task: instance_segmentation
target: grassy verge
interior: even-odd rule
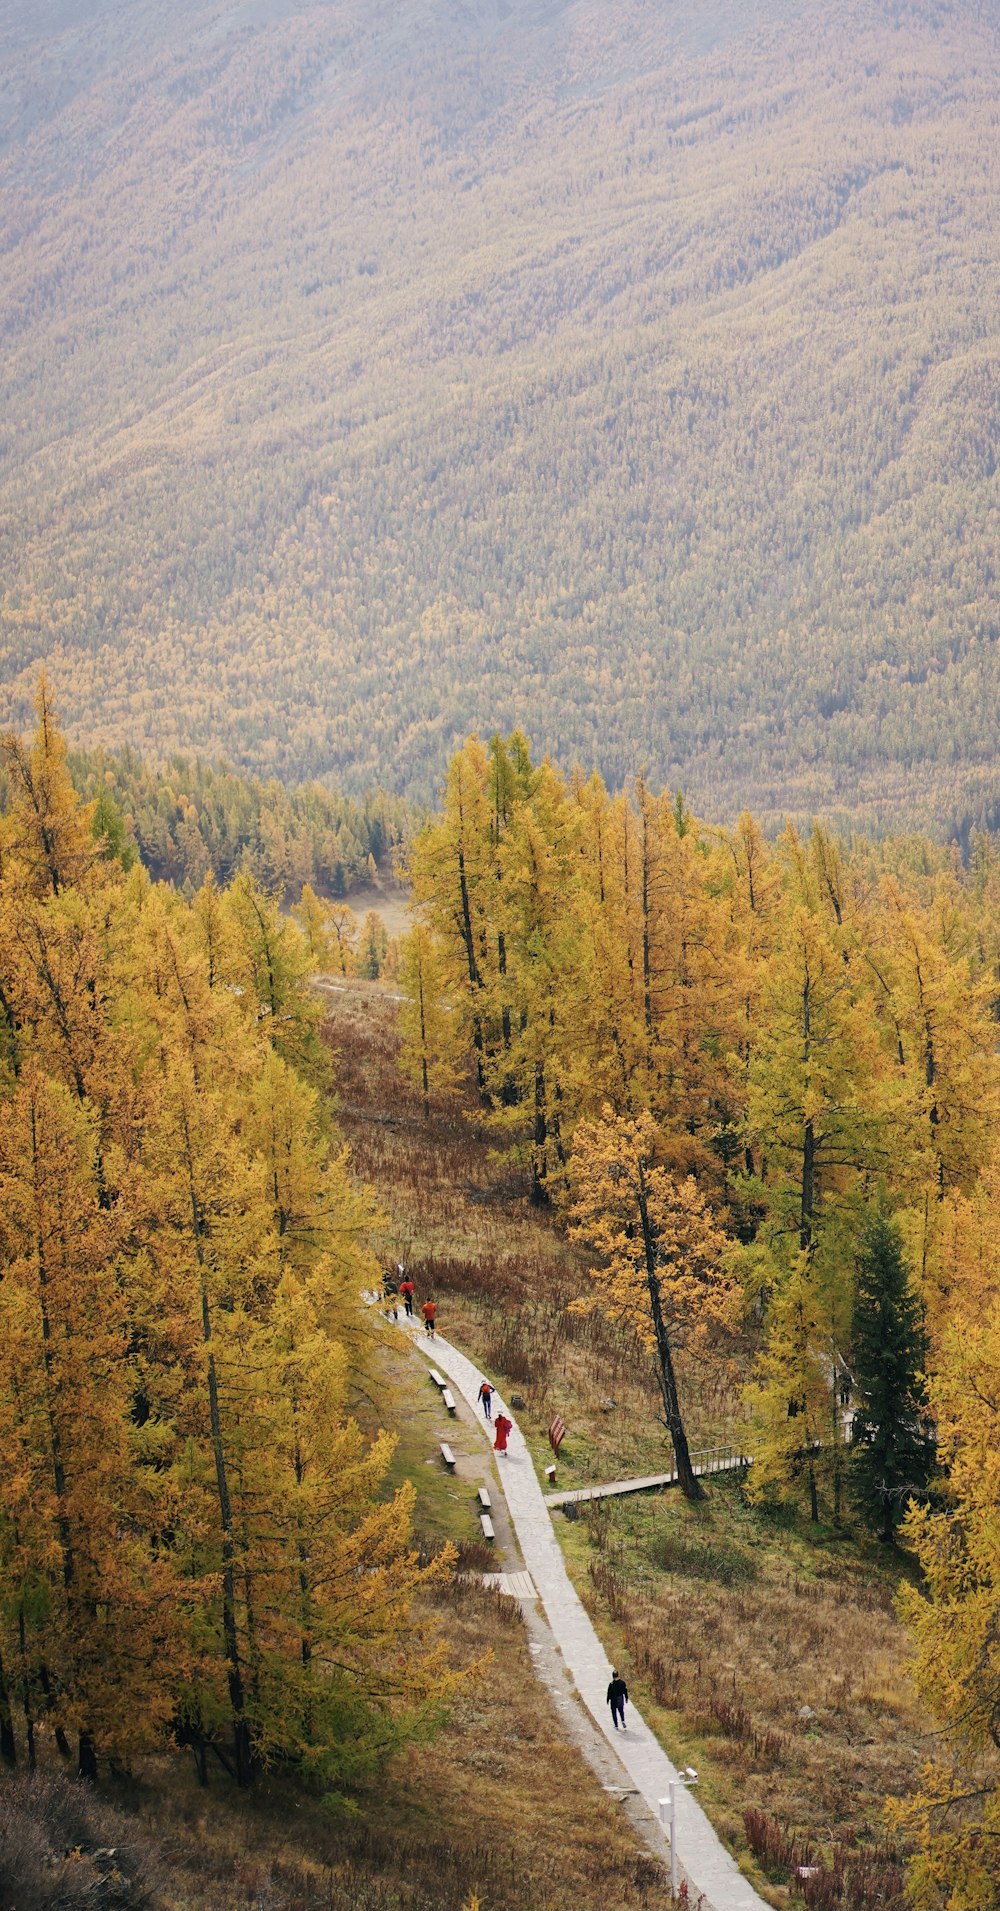
[[[796,1864],[836,1867],[844,1852],[865,1849],[877,1887],[859,1905],[901,1903],[897,1857],[886,1845],[882,1809],[887,1794],[905,1789],[918,1775],[924,1722],[905,1676],[905,1641],[895,1615],[895,1598],[906,1562],[797,1518],[777,1520],[745,1506],[737,1482],[713,1484],[706,1504],[694,1507],[674,1491],[599,1503],[579,1519],[557,1521],[569,1570],[610,1652],[621,1662],[644,1714],[677,1758],[699,1770],[699,1798],[733,1851],[781,1905]]]

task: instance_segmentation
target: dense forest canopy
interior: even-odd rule
[[[187,0],[176,6],[0,8],[0,318],[7,398],[0,430],[0,719],[24,727],[40,656],[47,659],[71,735],[160,755],[192,749],[291,780],[332,771],[356,790],[378,781],[426,798],[467,731],[523,721],[564,762],[596,763],[614,785],[644,764],[657,782],[681,782],[704,813],[810,811],[946,829],[993,818],[995,807],[997,440],[998,15],[973,0],[736,5],[550,4],[219,4]]]
[[[370,1344],[356,1296],[378,1271],[366,1243],[372,1218],[329,1117],[329,1073],[307,939],[246,872],[222,890],[209,875],[192,901],[97,848],[91,809],[78,803],[44,685],[33,744],[0,739],[11,799],[0,821],[0,1434],[6,1459],[0,1484],[0,1762],[33,1770],[51,1734],[65,1757],[76,1740],[80,1776],[166,1744],[192,1748],[204,1784],[211,1755],[243,1786],[274,1764],[338,1785],[381,1761],[393,1744],[429,1722],[447,1686],[441,1653],[409,1611],[413,1594],[449,1562],[422,1566],[408,1539],[412,1492],[384,1493],[393,1437],[365,1438],[352,1413],[359,1386],[369,1387]]]
[[[242,870],[285,899],[297,898],[306,883],[337,897],[370,880],[374,866],[390,867],[393,853],[403,842],[411,814],[404,802],[374,790],[357,801],[316,783],[287,788],[274,778],[263,780],[203,760],[178,754],[161,767],[148,765],[130,751],[114,754],[98,749],[72,752],[68,766],[77,792],[94,806],[94,833],[108,836],[116,853],[121,840],[130,841],[153,878],[196,889],[208,874],[224,884]],[[0,810],[4,807],[4,781],[0,777]]]
[[[751,1463],[742,1491],[757,1506],[808,1502],[811,1520],[842,1530],[850,1510],[889,1546],[900,1534],[923,1571],[904,1593],[919,1686],[942,1727],[920,1746],[921,1786],[894,1810],[913,1843],[909,1901],[917,1911],[995,1911],[1000,1904],[1000,1578],[997,1539],[1000,1336],[997,1113],[1000,1106],[1000,856],[979,836],[967,869],[943,848],[914,838],[842,844],[817,824],[807,836],[789,828],[770,845],[748,811],[730,829],[709,826],[641,780],[621,794],[534,762],[524,734],[469,741],[451,762],[444,805],[412,846],[415,922],[401,950],[403,1060],[425,1101],[448,1102],[464,1067],[477,1083],[485,1119],[525,1172],[535,1202],[560,1214],[590,1255],[594,1306],[632,1329],[655,1376],[682,1492],[703,1498],[688,1448],[686,1399],[698,1367],[730,1357],[743,1385]],[[887,1898],[838,1892],[814,1904],[888,1903]]]

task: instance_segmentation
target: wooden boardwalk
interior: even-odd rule
[[[536,1599],[538,1595],[530,1574],[525,1571],[510,1573],[486,1574],[482,1576],[482,1584],[489,1588],[495,1588],[505,1595],[519,1599]]]
[[[597,1485],[592,1487],[545,1494],[545,1502],[548,1507],[555,1508],[616,1496],[662,1489],[677,1484],[678,1472],[674,1471]],[[750,1464],[748,1457],[730,1447],[711,1450],[698,1456],[692,1456],[694,1475],[701,1477],[744,1469]]]

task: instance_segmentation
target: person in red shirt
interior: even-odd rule
[[[497,1417],[495,1424],[495,1434],[494,1449],[501,1454],[506,1454],[508,1436],[513,1427],[513,1423],[505,1413],[501,1412]]]
[[[425,1330],[432,1339],[435,1334],[435,1330],[437,1311],[437,1304],[433,1299],[429,1299],[422,1305],[421,1314],[425,1324]]]
[[[413,1281],[408,1276],[400,1280],[399,1293],[403,1300],[406,1316],[411,1319],[413,1315],[413,1303],[415,1290]]]

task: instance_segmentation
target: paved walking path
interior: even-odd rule
[[[648,1491],[677,1484],[678,1473],[674,1470],[666,1473],[597,1485],[587,1488],[544,1494],[547,1507],[554,1508],[610,1497]],[[693,1464],[692,1470],[697,1477],[707,1476],[722,1472],[741,1471],[748,1463],[745,1457],[737,1455],[731,1458],[723,1458]]]
[[[497,1455],[497,1466],[523,1558],[580,1697],[611,1744],[639,1792],[656,1814],[670,1782],[680,1776],[633,1705],[629,1707],[627,1729],[615,1732],[605,1697],[611,1669],[605,1652],[570,1580],[534,1466],[520,1430],[514,1422],[506,1456]],[[693,1911],[701,1897],[705,1911],[767,1911],[767,1907],[741,1873],[692,1795],[680,1787],[677,1800],[677,1844],[680,1866],[688,1882]],[[416,1346],[425,1359],[443,1372],[477,1413],[481,1373],[468,1358],[439,1336],[430,1339],[411,1322],[400,1322],[410,1330]],[[508,1405],[495,1394],[494,1413],[501,1409],[514,1421]]]

